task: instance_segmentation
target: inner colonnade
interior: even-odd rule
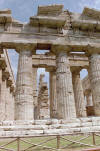
[[[85,87],[83,92],[83,87],[82,82],[80,78],[80,71],[84,68],[88,68],[88,59],[84,54],[74,53],[75,54],[70,54],[68,57],[69,61],[72,79],[72,85],[74,92],[74,103],[76,115],[78,117],[85,117],[87,116],[86,109],[86,105],[87,105],[85,100],[84,97],[85,91]],[[58,116],[57,110],[59,111],[59,109],[57,109],[57,97],[56,80],[56,56],[49,53],[45,54],[37,55],[32,55],[33,69],[35,75],[33,83],[36,83],[36,76],[37,76],[36,72],[39,67],[45,68],[49,73],[49,81],[50,89],[49,87],[50,95],[50,117],[52,118],[56,118],[61,119]],[[34,86],[34,90],[38,90],[36,84],[32,84],[36,86],[36,89]],[[34,94],[34,99],[36,95],[36,93],[35,92]],[[87,90],[89,89],[88,87]],[[34,91],[36,92],[38,91]],[[62,101],[61,103],[63,103]],[[64,107],[64,104],[63,105]]]
[[[80,70],[82,70],[82,68],[89,68],[89,63],[88,58],[85,54],[77,53],[69,53],[60,51],[56,56],[52,54],[48,53],[44,55],[31,55],[32,51],[29,51],[23,50],[19,56],[19,60],[17,77],[15,103],[16,108],[15,109],[15,119],[18,120],[30,120],[34,119],[34,114],[35,104],[37,104],[37,69],[40,67],[46,68],[46,71],[49,71],[50,73],[50,118],[65,119],[70,119],[78,117],[87,117],[87,114],[86,107],[89,103],[89,101],[86,103],[84,96],[85,94],[83,88],[85,89],[80,78]],[[26,93],[24,96],[20,91],[24,92],[23,91],[24,88]],[[88,90],[90,88],[87,88],[87,92]],[[62,52],[61,54],[59,53]],[[93,107],[93,102],[92,105]]]
[[[39,119],[39,106],[38,97],[37,90],[38,92],[37,83],[37,69],[41,67],[46,69],[46,71],[50,73],[49,80],[49,86],[50,84],[49,92],[50,90],[49,104],[48,108],[50,112],[48,118],[56,118],[61,119],[58,117],[57,110],[57,100],[56,77],[56,57],[54,54],[52,55],[49,53],[45,53],[47,54],[38,54],[32,55],[32,87],[33,91],[32,96],[32,111],[33,119]],[[83,85],[80,77],[80,70],[83,68],[88,68],[88,58],[83,54],[71,53],[73,54],[69,54],[69,58],[68,56],[70,66],[70,70],[72,78],[72,82],[74,95],[74,102],[76,113],[76,117],[85,117],[87,116],[86,109],[86,102],[84,98],[85,93],[91,90],[90,83],[89,81],[89,85],[87,85],[87,81],[90,79],[87,77],[83,80]],[[10,84],[10,90],[12,93],[13,99],[7,99],[7,94],[2,92],[1,99],[4,103],[4,105],[1,102],[1,108],[2,108],[1,112],[3,111],[4,113],[1,114],[1,120],[11,120],[15,119],[14,115],[14,111],[16,113],[14,110],[16,106],[15,98],[15,94],[17,94],[15,90],[15,84],[13,72],[11,68],[10,62],[6,62],[7,58],[9,59],[8,55],[7,50],[3,50],[3,54],[1,54],[1,58],[2,56],[4,57],[5,65],[5,69],[8,70],[8,74],[6,70],[6,81],[6,82]],[[2,81],[1,90],[2,90],[4,86],[3,86],[5,82],[4,74],[3,72],[3,77],[1,73],[1,77]],[[87,103],[88,107],[93,107],[93,103],[91,104],[89,104],[89,99],[87,99]],[[4,67],[3,62],[1,65],[3,69]],[[5,100],[8,105],[9,106],[5,105]],[[9,118],[5,118],[5,113],[6,115]],[[45,115],[45,109],[43,106],[44,112]],[[40,98],[40,101],[42,101],[42,98]],[[4,72],[5,70],[0,70]],[[6,88],[4,91],[6,92]],[[4,106],[8,106],[6,107],[2,107]],[[25,111],[25,107],[23,110]],[[42,119],[46,119],[45,117]],[[18,80],[17,78],[16,82]],[[11,103],[8,102],[11,101]],[[5,109],[8,108],[8,110]],[[2,57],[1,60],[2,62]],[[19,60],[20,62],[20,57]],[[19,69],[19,64],[18,67]],[[25,69],[23,70],[26,71]],[[24,76],[24,71],[23,73]],[[25,81],[26,83],[26,78]],[[92,103],[92,98],[91,101]],[[18,110],[18,105],[17,108]],[[27,111],[27,106],[26,109]],[[7,65],[7,69],[6,67]],[[9,74],[10,72],[10,76]],[[34,115],[35,113],[35,117]]]

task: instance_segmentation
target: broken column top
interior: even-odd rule
[[[84,15],[90,17],[90,18],[100,20],[100,11],[96,9],[89,8],[85,7],[82,13],[82,15]]]
[[[45,74],[40,74],[40,83],[43,82],[43,78],[45,77]]]
[[[38,9],[38,15],[60,15],[58,14],[62,13],[63,9],[63,5],[49,5],[47,6],[39,6]]]
[[[11,10],[9,9],[3,9],[5,10],[0,10],[0,14],[11,14]]]
[[[30,22],[28,23],[32,26],[38,26],[42,25],[40,26],[45,26],[55,28],[59,27],[59,28],[63,26],[64,26],[66,19],[65,17],[60,16],[60,15],[63,11],[63,5],[49,5],[47,6],[40,6],[38,7],[38,11],[37,16],[34,16],[30,17]]]
[[[11,23],[12,21],[11,10],[10,9],[6,9],[4,10],[0,10],[0,23]]]

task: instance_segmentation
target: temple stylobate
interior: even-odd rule
[[[0,119],[5,121],[10,120],[7,125],[16,125],[20,123],[22,125],[26,124],[29,125],[40,125],[40,130],[42,125],[47,126],[41,129],[44,131],[38,131],[38,135],[47,134],[51,135],[53,131],[49,131],[50,127],[48,126],[54,124],[54,129],[56,129],[58,123],[61,129],[64,129],[70,122],[74,123],[74,128],[79,127],[76,131],[86,131],[97,130],[95,127],[98,126],[98,131],[100,131],[99,122],[95,126],[94,124],[96,120],[100,121],[100,53],[100,11],[88,8],[84,8],[83,12],[80,14],[71,12],[67,10],[63,10],[63,5],[51,5],[49,6],[39,6],[37,15],[30,18],[28,23],[23,23],[12,18],[11,10],[0,10],[0,55],[2,56],[6,50],[5,59],[7,55],[7,49],[15,49],[19,55],[16,86],[14,82],[13,74],[11,76],[10,85],[5,84],[9,81],[10,75],[3,79],[2,73],[5,73],[6,68],[0,68],[0,77],[1,86],[0,97],[1,103],[4,98],[3,95],[7,88],[8,95],[11,94],[9,99],[13,102],[11,106],[13,113],[11,112],[8,118],[0,118]],[[40,78],[45,76],[43,75],[40,76],[39,86],[39,90],[37,90],[37,70],[42,67],[46,69],[49,73],[49,88],[47,87],[47,83]],[[80,78],[80,71],[83,69],[87,69],[88,73],[88,77],[82,80]],[[37,54],[37,50],[49,50],[49,52],[45,54],[41,55]],[[9,62],[6,61],[6,65],[10,66],[8,72],[8,73],[12,73],[12,70]],[[63,133],[59,129],[58,134]],[[69,131],[74,133],[73,128]],[[70,132],[65,129],[64,133]],[[9,119],[13,114],[13,118]],[[43,130],[47,127],[47,131]],[[87,124],[87,129],[84,125]],[[10,90],[8,92],[8,85]],[[0,107],[2,109],[2,102]],[[47,95],[49,90],[49,96]],[[84,129],[80,128],[83,126]],[[90,125],[92,127],[89,129]],[[35,135],[35,132],[32,134]],[[9,111],[5,114],[9,113]],[[7,107],[9,108],[8,104]]]

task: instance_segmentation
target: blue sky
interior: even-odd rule
[[[35,15],[36,15],[37,11],[38,5],[43,5],[58,4],[62,4],[64,5],[64,9],[67,9],[73,12],[80,12],[80,14],[85,6],[92,8],[100,9],[100,0],[0,0],[0,9],[4,9],[8,8],[12,10],[12,14],[13,18],[14,18],[23,22],[27,22],[29,21],[29,17]],[[9,51],[9,55],[11,59],[12,66],[14,71],[15,76],[17,71],[18,54],[14,51]],[[84,69],[81,73],[81,77],[84,77],[86,75],[86,71]],[[48,81],[48,74],[46,74],[45,82],[46,81]],[[42,70],[41,68],[42,72],[44,72],[43,68]],[[40,69],[38,72],[39,75],[40,71]]]

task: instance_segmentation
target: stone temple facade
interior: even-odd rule
[[[1,120],[0,127],[1,125],[0,137],[15,136],[30,136],[54,135],[81,132],[91,132],[100,131],[100,11],[88,8],[84,8],[83,12],[80,14],[71,12],[67,10],[63,11],[63,5],[54,5],[50,6],[39,6],[37,15],[30,17],[29,23],[23,23],[12,18],[11,10],[0,10],[0,80],[0,122]],[[12,70],[10,64],[6,49],[15,49],[19,54],[18,66],[16,84],[15,84]],[[46,88],[48,84],[43,82],[42,77],[40,77],[40,82],[39,89],[37,89],[37,69],[42,67],[45,68],[49,73],[50,88]],[[81,80],[80,77],[80,71],[83,69],[87,69],[88,75],[85,79]],[[36,50],[49,50],[49,53],[42,55],[37,55]],[[43,112],[48,112],[49,116],[47,118]],[[48,96],[48,89],[49,89],[50,98]]]

